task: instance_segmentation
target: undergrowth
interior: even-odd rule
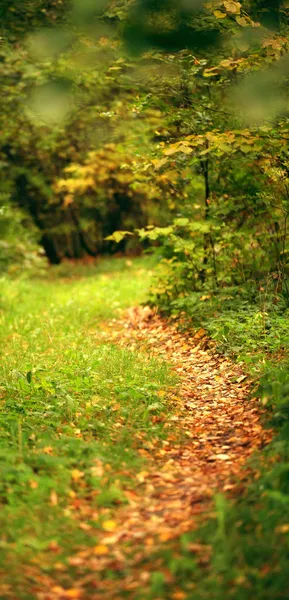
[[[287,294],[275,293],[275,281],[263,286],[241,286],[193,293],[173,298],[166,291],[154,300],[165,314],[172,316],[184,328],[203,328],[214,342],[218,351],[242,363],[244,370],[252,380],[252,395],[256,396],[264,410],[264,426],[273,427],[273,442],[253,459],[254,478],[240,496],[230,500],[221,495],[216,498],[215,513],[197,532],[183,538],[178,563],[175,564],[175,549],[164,553],[163,558],[171,569],[175,569],[177,580],[186,600],[222,600],[227,597],[236,600],[270,600],[289,598],[288,578],[289,566],[289,363],[288,359],[289,339],[288,319],[289,311]],[[210,548],[211,558],[205,566],[189,559],[191,543],[197,543]]]

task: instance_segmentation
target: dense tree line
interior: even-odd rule
[[[268,272],[283,281],[287,266],[288,173],[288,107],[287,94],[288,72],[288,9],[283,2],[219,0],[208,2],[178,2],[162,0],[95,2],[28,0],[24,2],[1,3],[3,37],[1,49],[3,92],[1,102],[1,194],[3,209],[24,215],[26,229],[31,226],[50,261],[56,263],[66,257],[76,258],[144,243],[161,244],[165,274],[160,288],[171,295],[176,285],[179,294],[204,285],[234,285],[252,278],[263,279]],[[115,230],[128,232],[113,235]],[[137,237],[130,235],[137,228]]]

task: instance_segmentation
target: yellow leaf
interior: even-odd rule
[[[109,550],[108,547],[102,544],[98,544],[100,545],[95,546],[93,551],[94,553],[95,554],[99,556],[108,554]]]
[[[184,592],[180,590],[175,592],[174,592],[172,596],[172,599],[175,600],[186,600],[184,599],[188,596],[186,596],[185,592]]]
[[[53,586],[52,588],[52,592],[58,596],[54,596],[60,599],[60,597],[64,599],[80,599],[83,595],[81,590],[73,589],[65,589],[59,586]]]
[[[245,27],[249,24],[248,23],[247,20],[243,17],[238,16],[237,15],[236,20],[240,26]]]
[[[241,145],[240,148],[241,151],[245,153],[251,152],[252,150],[251,146],[249,145]]]
[[[32,479],[29,483],[31,489],[37,489],[39,484],[38,483],[37,481],[33,480]]]
[[[223,19],[227,17],[227,14],[223,12],[219,11],[221,10],[218,10],[214,11],[214,14],[217,19]]]
[[[73,480],[73,481],[77,482],[79,480],[84,477],[84,472],[82,472],[77,469],[73,469],[71,472],[71,476]]]
[[[148,472],[147,471],[143,471],[139,473],[136,476],[137,480],[141,483],[143,483],[148,475]]]
[[[64,197],[64,199],[63,206],[66,207],[70,205],[72,202],[73,204],[73,196],[70,194],[69,194]]]
[[[56,490],[52,490],[50,494],[50,505],[53,506],[57,506],[58,504],[58,497],[56,492],[54,491]]]
[[[190,154],[194,151],[191,148],[185,145],[181,145],[178,150],[181,152],[185,153],[186,154]]]
[[[168,156],[172,155],[178,152],[179,152],[179,147],[175,145],[169,148],[164,150],[164,154]]]
[[[230,456],[228,454],[224,454],[220,453],[222,454],[216,454],[209,457],[209,460],[220,460],[224,461],[231,460]]]
[[[219,72],[217,67],[211,67],[213,68],[205,69],[203,73],[204,77],[210,77],[218,75]]]
[[[279,39],[274,39],[272,42],[272,48],[275,49],[280,50],[283,46],[283,41]]]
[[[69,590],[65,590],[64,594],[65,598],[72,599],[77,599],[81,598],[82,594],[81,590],[73,589],[67,589]]]
[[[229,59],[225,59],[220,62],[219,66],[221,66],[225,68],[227,68],[231,66],[232,61]]]
[[[159,540],[162,542],[166,542],[172,539],[173,536],[172,532],[164,532],[159,535]]]
[[[104,474],[104,468],[102,463],[100,462],[102,461],[95,461],[96,463],[96,465],[91,467],[90,469],[91,473],[94,477],[102,477]]]
[[[240,13],[241,7],[241,6],[240,2],[236,2],[232,0],[230,1],[224,2],[224,6],[226,10],[230,13],[236,14]]]
[[[195,334],[194,338],[199,339],[203,338],[206,334],[206,330],[202,328]]]
[[[278,533],[283,533],[281,534],[289,533],[289,524],[285,524],[283,525],[278,526],[275,528],[275,532]]]
[[[103,521],[102,527],[105,531],[110,532],[114,532],[117,527],[117,523],[115,521],[109,520],[104,522]]]
[[[166,158],[162,158],[164,159],[153,161],[152,161],[156,169],[160,169],[161,167],[167,163],[167,159]]]

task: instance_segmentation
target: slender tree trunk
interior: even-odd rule
[[[96,256],[98,251],[94,244],[90,241],[88,236],[84,233],[81,227],[76,211],[73,206],[70,205],[70,214],[74,224],[79,237],[80,242],[82,247],[88,255],[94,257]]]
[[[205,186],[205,203],[204,220],[207,221],[209,217],[209,199],[210,195],[209,172],[209,160],[207,157],[205,160],[201,160],[201,166],[204,178]],[[208,262],[208,252],[210,243],[209,236],[206,232],[204,235],[203,252],[204,252],[203,261],[203,266],[201,271],[200,276],[202,283],[204,283],[206,279],[206,270]]]
[[[204,254],[203,263],[203,267],[200,273],[200,277],[203,284],[206,280],[206,271],[209,259],[209,250],[211,246],[213,264],[214,278],[216,286],[218,286],[217,266],[215,249],[214,240],[211,233],[204,233],[204,243],[203,248]],[[204,217],[205,221],[208,221],[210,212],[210,194],[209,167],[209,160],[207,157],[205,160],[201,160],[201,166],[204,177],[205,187],[205,208]]]

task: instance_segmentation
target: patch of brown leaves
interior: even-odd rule
[[[250,397],[251,382],[242,371],[240,365],[233,364],[229,359],[213,351],[215,347],[205,338],[205,331],[201,330],[194,335],[178,331],[176,326],[163,319],[148,307],[132,309],[126,313],[126,318],[114,328],[113,339],[134,349],[140,347],[149,348],[152,353],[169,361],[181,382],[178,392],[178,414],[172,417],[185,434],[186,442],[168,444],[166,448],[153,457],[156,470],[147,475],[146,480],[148,486],[150,479],[164,486],[161,503],[162,513],[166,513],[166,502],[170,511],[171,498],[176,497],[175,509],[180,508],[180,520],[185,528],[185,514],[191,515],[198,503],[211,496],[216,490],[227,491],[239,487],[235,480],[246,479],[248,473],[243,468],[251,454],[268,443],[272,437],[270,431],[263,429],[261,421],[262,411],[256,400]],[[158,487],[156,502],[160,498]],[[146,521],[147,527],[149,520],[146,513]],[[153,512],[152,508],[147,512]]]
[[[138,348],[147,349],[152,353],[169,361],[180,380],[180,386],[173,397],[174,409],[172,419],[181,436],[170,434],[164,444],[153,446],[141,451],[148,459],[148,469],[138,474],[136,491],[127,490],[128,505],[116,509],[113,519],[101,534],[97,533],[98,542],[94,549],[84,549],[70,559],[70,564],[78,572],[76,589],[65,590],[55,585],[49,593],[36,594],[39,600],[74,598],[101,600],[116,600],[124,597],[135,598],[141,588],[145,589],[148,584],[151,570],[161,569],[168,584],[173,584],[171,574],[163,564],[159,566],[150,558],[154,551],[166,544],[175,544],[181,535],[196,528],[202,519],[207,517],[213,510],[212,496],[218,491],[239,495],[252,474],[246,464],[251,454],[269,442],[271,435],[269,431],[262,428],[260,407],[256,401],[249,398],[250,383],[239,366],[215,352],[206,338],[203,329],[194,335],[178,331],[177,327],[163,319],[148,307],[132,309],[120,320],[111,322],[109,328],[104,328],[102,338],[134,349]],[[192,545],[191,552],[202,565],[210,560],[210,548],[197,543]],[[103,579],[102,574],[108,568],[120,577],[117,583],[112,579]],[[181,596],[182,592],[175,590],[176,598]]]

